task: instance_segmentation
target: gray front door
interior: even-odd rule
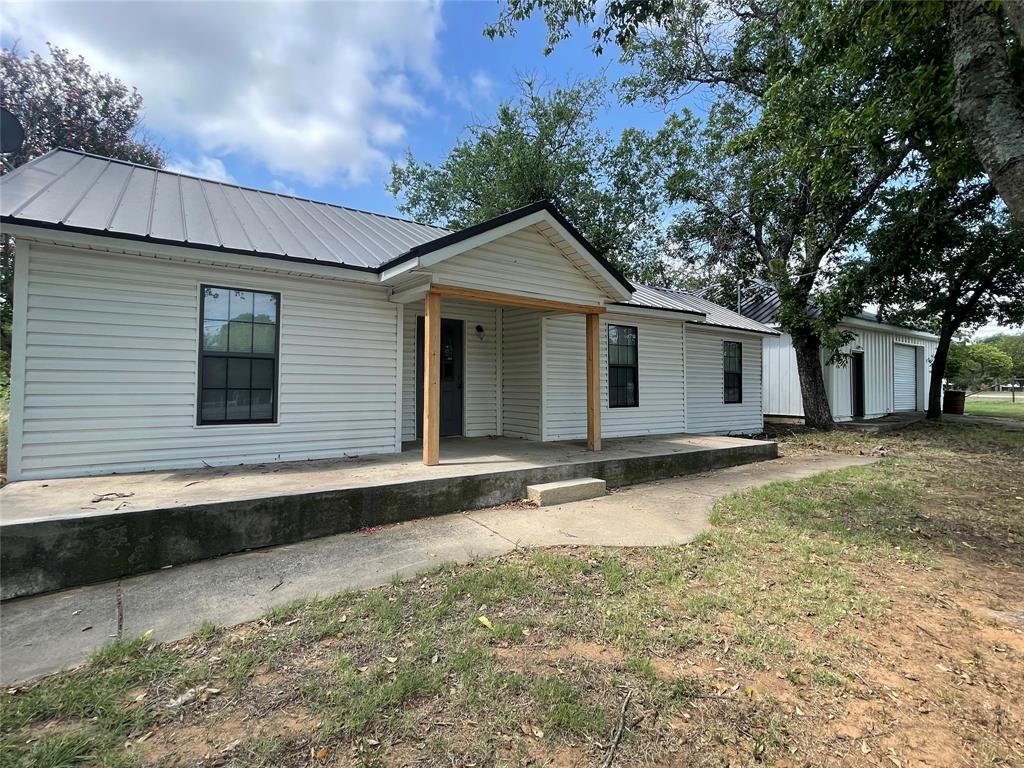
[[[464,430],[463,398],[464,380],[464,336],[463,321],[442,318],[440,325],[441,342],[440,347],[440,437],[462,435]],[[417,428],[416,433],[418,438],[422,437],[423,413],[423,363],[424,319],[420,316],[417,320]]]

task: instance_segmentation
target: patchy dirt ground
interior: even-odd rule
[[[896,435],[794,433],[780,438],[784,454],[835,452],[883,454],[880,463],[742,493],[717,505],[711,531],[685,547],[657,549],[571,548],[522,553],[465,566],[445,566],[417,581],[290,606],[254,623],[228,629],[209,627],[181,644],[152,645],[144,638],[105,650],[85,668],[4,693],[0,761],[3,765],[290,766],[488,766],[495,765],[616,766],[1024,766],[1024,443],[1018,432],[967,421],[948,426],[921,425]]]

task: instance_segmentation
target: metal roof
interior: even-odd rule
[[[755,292],[742,299],[740,303],[740,311],[744,316],[763,323],[773,323],[777,322],[780,309],[780,299],[777,291],[769,285],[758,282]],[[875,313],[862,311],[852,317],[872,322],[881,322]],[[812,306],[807,314],[814,316],[820,314],[820,309]]]
[[[318,263],[373,271],[417,246],[449,234],[447,229],[339,206],[181,174],[68,149],[57,149],[20,167],[0,179],[0,217],[5,222],[231,252]]]
[[[624,304],[631,306],[692,313],[703,316],[703,320],[693,322],[697,324],[754,332],[763,334],[778,335],[778,332],[760,323],[693,294],[664,288],[651,287],[634,284],[634,292],[630,301]]]

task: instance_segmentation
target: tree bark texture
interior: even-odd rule
[[[983,167],[1015,220],[1024,223],[1024,106],[1011,72],[998,10],[979,0],[949,0],[945,5],[957,84],[955,100],[956,112],[966,129]],[[1008,17],[1016,27],[1021,17],[1020,0],[1004,0]]]
[[[932,365],[929,384],[927,412],[927,419],[940,419],[942,412],[941,402],[942,394],[942,387],[951,343],[953,334],[952,330],[943,326],[937,346]]]
[[[800,383],[805,422],[807,426],[822,430],[832,430],[835,426],[828,401],[821,358],[821,340],[814,335],[800,336],[794,335],[793,340]]]

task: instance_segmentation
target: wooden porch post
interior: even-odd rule
[[[590,451],[601,451],[600,363],[600,315],[595,313],[587,313],[586,318],[586,367],[587,389],[587,446]]]
[[[440,399],[440,338],[441,298],[438,293],[428,292],[425,298],[424,325],[423,381],[423,428],[422,432],[423,462],[427,466],[437,465],[439,461]]]

